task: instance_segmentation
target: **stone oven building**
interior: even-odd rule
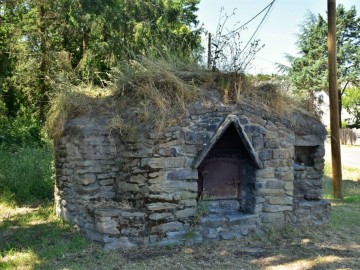
[[[304,112],[295,110],[281,117],[270,110],[249,101],[241,104],[223,104],[217,92],[209,91],[206,98],[189,105],[188,114],[177,124],[167,128],[161,134],[155,133],[149,125],[139,124],[136,136],[125,138],[108,128],[108,118],[104,115],[84,115],[67,121],[63,136],[56,143],[56,184],[55,193],[57,214],[65,220],[77,226],[88,238],[101,242],[108,249],[155,244],[161,245],[206,239],[232,239],[259,232],[265,227],[281,227],[287,224],[300,225],[319,225],[329,221],[330,204],[322,198],[322,180],[324,164],[324,142],[327,132],[321,123]]]

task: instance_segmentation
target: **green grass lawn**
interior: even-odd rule
[[[290,269],[359,269],[360,261],[360,169],[344,168],[344,200],[333,200],[332,195],[332,186],[329,165],[326,163],[324,181],[324,197],[330,200],[332,204],[331,221],[329,225],[318,227],[307,227],[295,228],[290,226],[280,230],[268,230],[263,234],[237,240],[219,241],[206,241],[200,244],[163,247],[141,248],[134,250],[118,250],[106,252],[97,244],[86,240],[72,227],[55,216],[53,204],[47,198],[36,204],[32,199],[30,204],[14,200],[16,193],[0,203],[0,269],[156,269]],[[51,180],[39,179],[46,182]],[[7,194],[12,194],[8,189]]]

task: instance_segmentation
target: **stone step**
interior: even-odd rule
[[[234,199],[235,200],[210,200],[205,202],[208,204],[208,213],[211,214],[229,214],[234,213],[232,214],[238,213],[238,212],[240,208],[240,203],[239,201]]]
[[[230,228],[234,226],[243,226],[256,225],[258,221],[258,215],[252,214],[233,213],[229,214],[225,214],[223,215],[215,214],[209,214],[208,216],[201,218],[200,223],[198,224],[204,228],[216,228],[220,227],[225,228]]]
[[[225,216],[228,222],[229,226],[240,225],[254,225],[257,223],[258,219],[258,215],[250,214],[245,214],[237,213],[239,214],[235,214],[225,215]]]

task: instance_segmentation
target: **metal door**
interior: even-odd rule
[[[229,158],[214,158],[212,159],[208,159],[203,162],[201,166],[200,171],[202,182],[203,189],[202,193],[205,194],[211,198],[222,199],[239,198],[241,184],[242,172],[241,160]]]

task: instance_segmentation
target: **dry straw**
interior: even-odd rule
[[[205,80],[206,73],[194,66],[175,63],[169,63],[163,60],[151,60],[143,57],[123,64],[120,70],[114,72],[117,78],[116,84],[107,90],[90,86],[70,86],[65,90],[57,91],[52,97],[46,125],[50,136],[55,139],[60,138],[63,133],[67,120],[86,114],[101,113],[109,116],[108,127],[111,131],[117,130],[120,135],[127,136],[134,134],[135,128],[134,121],[153,125],[158,133],[166,127],[180,120],[187,111],[187,105],[197,98],[201,92],[197,86]],[[130,109],[134,112],[137,119],[133,119],[134,114],[129,116]]]
[[[89,86],[70,86],[65,90],[59,91],[52,96],[47,122],[47,128],[51,137],[56,139],[62,136],[67,120],[75,118],[81,115],[103,114],[108,116],[108,127],[111,132],[116,131],[122,136],[130,136],[136,133],[136,128],[141,124],[153,126],[154,130],[160,133],[167,127],[179,122],[186,115],[188,106],[194,101],[201,98],[205,90],[199,89],[216,88],[223,94],[223,103],[242,103],[245,96],[247,101],[267,109],[278,115],[287,114],[294,107],[289,97],[272,84],[266,84],[255,87],[248,81],[244,75],[214,73],[200,69],[197,65],[169,62],[161,59],[155,60],[142,57],[123,64],[119,70],[114,71],[115,83],[106,89]]]

